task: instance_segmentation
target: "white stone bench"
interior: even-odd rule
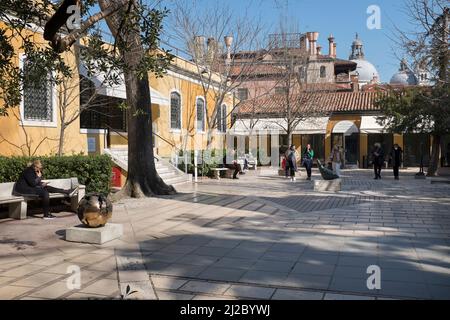
[[[341,191],[342,184],[342,180],[340,179],[336,179],[334,180],[314,180],[314,191],[323,192],[337,192]]]
[[[234,170],[226,168],[215,168],[211,170],[215,173],[214,174],[215,179],[220,180],[220,173],[223,172],[225,173],[225,178],[232,178],[234,171]]]
[[[0,204],[9,204],[9,217],[16,219],[26,219],[27,215],[27,201],[30,201],[40,199],[36,196],[32,195],[26,196],[28,195],[19,196],[13,195],[15,182],[11,182],[7,183],[0,183]],[[77,210],[79,201],[85,196],[85,186],[79,184],[77,178],[71,178],[67,179],[63,179],[43,180],[43,182],[48,182],[50,186],[63,189],[71,189],[77,187],[79,188],[77,193],[71,198],[71,208],[74,212]],[[61,198],[67,197],[66,195],[57,193],[50,193],[50,199]]]

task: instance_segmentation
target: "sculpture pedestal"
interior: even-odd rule
[[[342,181],[341,179],[337,179],[333,180],[314,180],[314,191],[318,191],[320,192],[329,191],[336,192],[341,191]]]
[[[113,224],[107,223],[104,227],[96,228],[89,228],[82,225],[66,229],[65,238],[66,241],[83,243],[96,244],[103,244],[110,241],[120,238],[123,234],[123,226],[120,224]]]

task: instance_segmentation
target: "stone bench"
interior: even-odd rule
[[[34,195],[25,195],[21,196],[13,195],[15,182],[10,182],[8,183],[0,183],[0,204],[9,204],[9,217],[15,219],[26,219],[27,215],[27,202],[30,201],[40,199]],[[77,210],[79,201],[85,196],[85,186],[79,184],[77,178],[70,178],[68,179],[61,179],[43,180],[43,182],[47,182],[50,186],[63,189],[71,189],[77,187],[79,188],[77,193],[71,198],[71,210],[75,211]],[[56,193],[50,193],[50,199],[65,198],[67,195]]]
[[[229,178],[231,179],[233,175],[234,171],[234,170],[226,168],[215,168],[211,170],[215,173],[214,174],[215,179],[220,180],[221,178],[220,176],[221,172],[224,172],[225,178]]]
[[[331,191],[332,192],[336,192],[341,191],[342,184],[342,180],[340,179],[335,179],[333,180],[314,180],[314,191],[323,192]]]

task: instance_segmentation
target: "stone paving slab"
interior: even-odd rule
[[[331,299],[335,300],[382,299],[450,299],[450,191],[447,185],[431,184],[414,179],[414,172],[402,171],[402,180],[395,181],[387,175],[382,181],[371,180],[371,170],[343,170],[343,191],[336,193],[314,193],[311,183],[300,178],[296,183],[291,183],[277,176],[275,170],[248,173],[239,180],[207,180],[178,187],[180,193],[172,196],[137,200],[127,199],[115,204],[113,222],[124,224],[123,238],[101,246],[65,242],[60,231],[79,223],[77,217],[70,213],[60,213],[55,221],[45,221],[31,217],[24,221],[8,220],[0,225],[0,299],[122,299],[128,286],[137,292],[124,298],[133,299]],[[367,289],[368,265],[378,265],[381,269],[381,290]],[[81,271],[81,288],[72,290],[67,288],[68,269],[77,265]],[[319,179],[318,172],[314,170],[313,179]]]

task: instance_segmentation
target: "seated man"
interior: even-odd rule
[[[238,172],[240,174],[245,174],[242,170],[242,168],[240,164],[235,160],[232,161],[232,163],[227,163],[227,157],[228,156],[224,155],[223,162],[224,167],[230,169],[234,170],[233,177],[233,179],[239,179],[237,176]],[[235,152],[234,150],[232,154],[233,156],[234,159]]]
[[[40,160],[35,160],[32,164],[23,171],[19,179],[15,185],[14,189],[14,193],[25,196],[36,196],[43,199],[44,219],[51,219],[56,218],[49,211],[49,193],[60,193],[65,194],[69,197],[73,196],[78,189],[79,188],[75,188],[70,190],[66,190],[55,188],[50,186],[46,183],[42,182],[42,171],[43,167]]]

